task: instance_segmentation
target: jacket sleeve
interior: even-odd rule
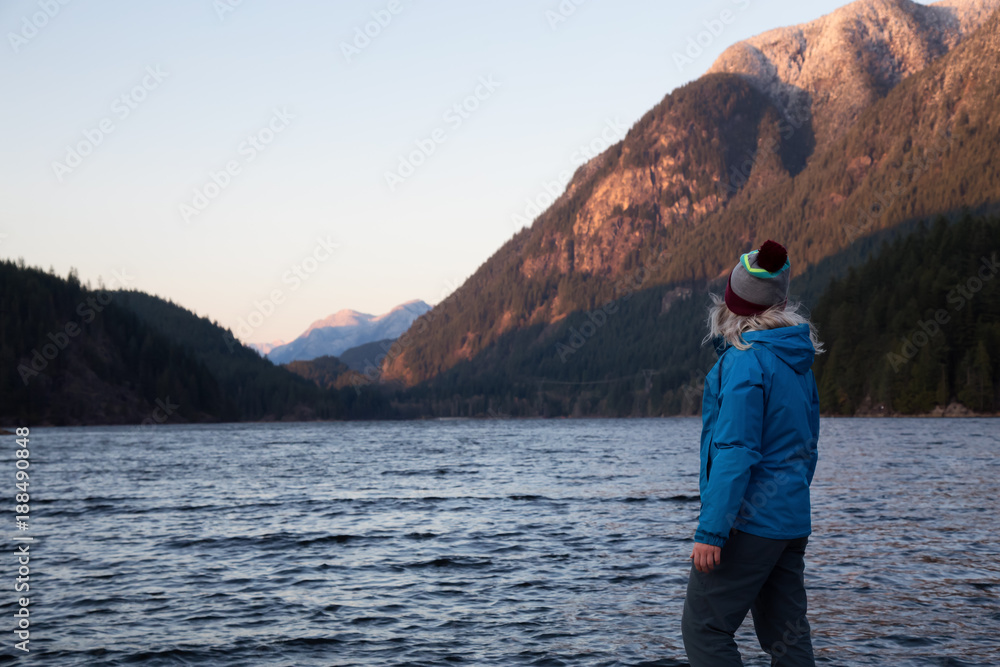
[[[711,463],[706,490],[703,494],[699,525],[695,535],[696,542],[722,547],[738,514],[749,483],[751,468],[761,460],[761,446],[764,406],[763,374],[754,352],[733,349],[727,354],[733,359],[721,368],[718,415],[709,448]]]

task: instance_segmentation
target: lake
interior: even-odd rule
[[[683,666],[680,618],[698,509],[698,445],[700,418],[628,420],[516,420],[101,427],[32,429],[31,457],[31,654],[19,659],[31,665],[456,665]],[[983,419],[839,419],[822,421],[819,462],[813,484],[813,532],[806,554],[806,576],[817,661],[829,665],[1000,665],[999,421]],[[737,637],[748,665],[767,665],[747,618]],[[11,515],[6,562],[11,583],[16,573]],[[8,631],[0,661],[21,655]],[[16,607],[12,584],[2,602],[9,613]],[[13,496],[13,456],[9,456],[9,496]]]

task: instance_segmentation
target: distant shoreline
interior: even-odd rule
[[[148,429],[155,429],[161,426],[200,426],[204,425],[283,424],[353,423],[374,422],[411,422],[415,423],[436,421],[443,422],[453,421],[472,422],[511,421],[561,421],[626,419],[631,420],[645,420],[658,419],[662,420],[700,418],[700,415],[645,416],[628,417],[594,416],[566,417],[516,417],[512,416],[498,417],[481,416],[477,417],[422,417],[406,419],[396,419],[294,420],[267,420],[228,422],[170,422],[154,425],[144,425],[132,423],[110,423],[98,422],[55,425],[50,423],[27,424],[28,428],[130,427],[144,432]],[[851,415],[821,414],[821,419],[991,419],[1000,417],[1000,413],[977,413],[966,411],[960,414],[942,414],[946,411],[938,409],[930,413],[910,414],[892,413],[884,414],[875,412]],[[0,429],[0,435],[9,436],[16,434],[8,428],[14,428],[25,425],[8,424]]]

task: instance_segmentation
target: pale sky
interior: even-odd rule
[[[437,304],[533,217],[531,199],[544,205],[583,160],[606,147],[674,88],[703,74],[726,46],[769,29],[813,20],[845,3],[834,0],[718,0],[695,3],[646,0],[349,0],[181,0],[159,1],[8,0],[0,5],[0,82],[8,97],[0,109],[0,255],[65,274],[75,266],[82,280],[116,282],[170,299],[235,330],[256,310],[264,311],[240,337],[251,342],[294,339],[313,321],[345,308],[378,314],[413,298]],[[698,38],[705,46],[681,67],[676,60]]]

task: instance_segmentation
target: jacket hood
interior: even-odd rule
[[[810,337],[808,323],[800,325],[748,332],[742,335],[744,340],[754,346],[764,346],[799,374],[805,374],[812,367],[815,357],[815,352]],[[717,344],[716,348],[720,353],[725,350]]]

